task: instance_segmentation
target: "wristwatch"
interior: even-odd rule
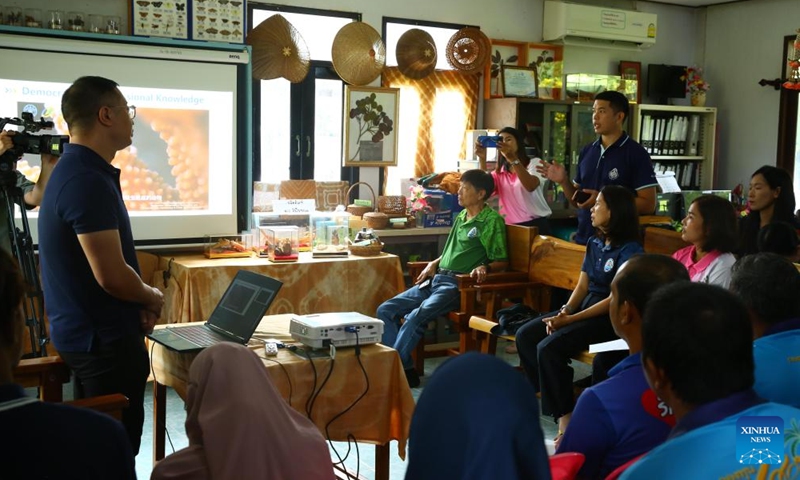
[[[570,315],[574,313],[574,309],[570,306],[568,304],[564,304],[561,308],[560,311],[565,311]]]

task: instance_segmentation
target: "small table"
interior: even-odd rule
[[[359,441],[376,445],[375,460],[376,480],[389,480],[389,441],[398,440],[398,455],[404,459],[411,419],[415,404],[405,376],[400,358],[396,351],[379,344],[361,347],[360,359],[369,380],[369,389],[364,397],[347,412],[327,427],[333,441],[346,441],[349,433]],[[314,388],[314,375],[308,360],[282,348],[272,362],[266,359],[262,339],[274,338],[288,344],[294,342],[289,333],[290,314],[264,316],[249,345],[264,361],[264,365],[282,396],[288,401],[291,381],[291,406],[305,415],[305,405]],[[312,420],[324,435],[326,425],[335,416],[346,409],[364,392],[367,386],[354,348],[340,348],[336,353],[334,368],[329,380],[315,401]],[[185,400],[190,365],[197,354],[180,354],[154,344],[151,361],[154,373],[154,461],[162,459],[165,452],[166,386],[172,387]],[[319,388],[331,365],[330,358],[313,358],[318,376],[316,388]]]
[[[237,272],[244,269],[272,277],[283,282],[283,286],[267,314],[295,313],[302,314],[344,311],[354,311],[374,317],[378,305],[405,289],[399,257],[385,253],[372,257],[355,256],[332,258],[312,258],[311,252],[300,252],[298,262],[288,263],[272,263],[264,258],[233,258],[207,259],[201,254],[190,254],[160,257],[158,269],[153,276],[155,283],[165,294],[165,304],[161,321],[165,323],[183,323],[207,320]]]

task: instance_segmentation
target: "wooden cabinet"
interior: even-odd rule
[[[629,134],[649,151],[655,168],[657,172],[666,170],[675,172],[676,179],[682,190],[709,190],[716,187],[716,165],[715,150],[717,109],[712,107],[671,106],[642,104],[632,106],[632,127]]]
[[[592,104],[582,104],[569,101],[547,100],[509,97],[505,98],[489,99],[484,101],[484,128],[495,129],[511,126],[520,130],[529,145],[535,143],[540,152],[539,156],[549,161],[556,161],[565,165],[570,175],[573,175],[577,167],[579,153],[582,147],[592,142],[596,139],[592,123]],[[545,188],[545,197],[553,210],[553,217],[574,217],[575,211],[564,197],[559,188],[547,181]]]
[[[596,138],[591,121],[591,104],[580,104],[569,101],[543,100],[524,98],[499,98],[484,100],[484,128],[495,129],[512,126],[520,130],[524,136],[538,143],[541,153],[548,160],[556,160],[568,166],[577,164],[578,154],[583,146],[591,142]]]

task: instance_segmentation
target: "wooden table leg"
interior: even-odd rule
[[[375,480],[389,480],[390,472],[390,462],[389,441],[385,444],[375,446]]]
[[[167,393],[166,386],[154,380],[153,385],[153,447],[154,463],[165,457],[165,439],[167,400]]]

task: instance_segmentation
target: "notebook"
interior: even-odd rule
[[[232,342],[244,345],[248,343],[254,332],[282,285],[280,281],[250,271],[240,270],[236,275],[215,308],[207,322],[202,325],[175,325],[153,331],[147,337],[171,350],[178,352],[195,352],[220,342]]]

